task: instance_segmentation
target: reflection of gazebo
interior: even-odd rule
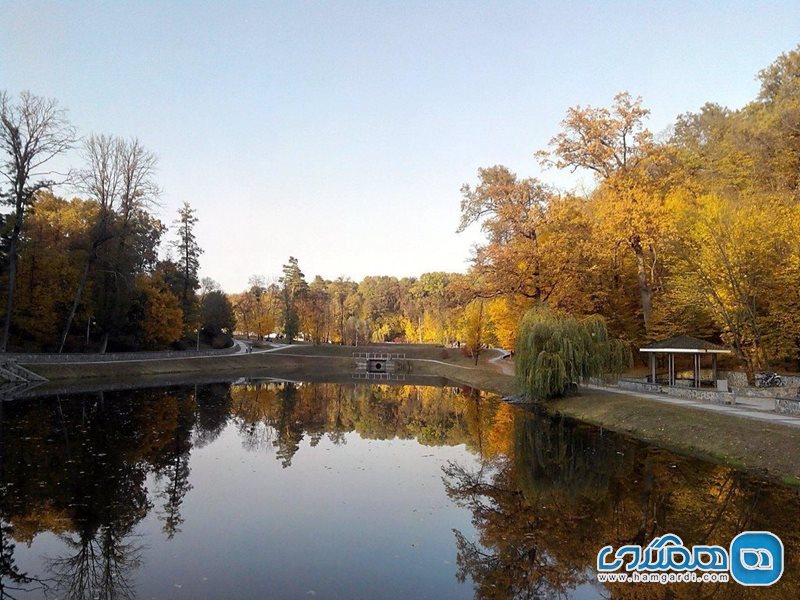
[[[668,358],[668,385],[674,386],[676,381],[675,355],[691,355],[693,360],[693,387],[700,387],[701,383],[700,371],[701,357],[705,355],[711,355],[712,381],[716,387],[717,377],[717,355],[722,354],[731,354],[730,350],[716,344],[686,335],[682,335],[665,340],[656,342],[644,347],[640,348],[641,352],[649,353],[650,375],[648,379],[651,383],[656,383],[656,355],[661,354],[666,354]]]

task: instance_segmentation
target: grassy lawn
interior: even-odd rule
[[[295,343],[280,350],[281,354],[287,353],[292,354],[311,354],[321,356],[328,356],[351,357],[356,352],[361,353],[365,352],[378,353],[403,354],[410,358],[422,358],[442,360],[446,360],[457,354],[457,350],[431,344],[376,344],[353,346],[348,345],[328,344],[313,345],[305,343]]]
[[[546,403],[549,410],[612,430],[629,434],[636,438],[674,451],[692,454],[736,467],[769,472],[772,476],[794,485],[800,484],[800,429],[728,415],[666,404],[619,394],[595,391]]]

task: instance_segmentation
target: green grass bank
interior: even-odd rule
[[[666,404],[657,401],[609,392],[593,391],[544,403],[546,410],[605,428],[678,453],[689,454],[730,466],[760,472],[794,486],[800,485],[800,429],[704,410]]]

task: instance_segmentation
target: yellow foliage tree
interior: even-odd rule
[[[679,237],[674,246],[676,264],[670,277],[671,299],[680,306],[702,305],[706,307],[724,340],[732,345],[751,371],[768,366],[772,358],[796,358],[800,329],[796,310],[800,302],[800,270],[798,266],[797,228],[794,217],[797,210],[793,201],[779,195],[735,195],[726,197],[708,193],[692,203],[684,203],[671,207],[679,216]]]
[[[97,207],[94,203],[78,199],[67,201],[48,192],[38,192],[26,224],[18,270],[14,324],[41,347],[55,346],[65,310],[79,279],[88,231],[95,218]],[[85,311],[82,316],[84,320],[90,317]]]
[[[141,301],[143,306],[142,337],[145,344],[152,347],[162,347],[181,338],[183,327],[183,314],[179,300],[168,288],[162,277],[155,275],[140,275],[136,281],[136,286],[141,296]]]
[[[488,320],[493,324],[494,336],[497,344],[504,349],[513,349],[515,346],[516,332],[518,327],[519,315],[525,311],[513,297],[498,297],[490,299],[486,303],[486,311]]]
[[[460,337],[462,337],[466,347],[474,361],[475,365],[477,365],[483,346],[494,341],[494,334],[493,323],[490,321],[485,299],[478,298],[472,301],[465,307],[461,323],[461,332]]]

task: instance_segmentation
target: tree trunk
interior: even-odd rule
[[[23,191],[18,188],[15,192],[16,196],[15,219],[9,243],[8,291],[6,302],[6,312],[4,321],[2,342],[0,344],[0,352],[6,352],[10,334],[10,328],[13,309],[14,296],[16,288],[17,257],[17,249],[22,227],[24,214]]]
[[[91,257],[87,257],[83,272],[69,313],[62,334],[58,351],[59,354],[62,353],[78,306],[80,302],[83,290],[87,281],[90,268],[92,262]]]
[[[636,257],[637,263],[637,274],[641,305],[644,324],[645,332],[649,332],[651,324],[652,306],[652,287],[648,279],[644,252],[641,246],[637,241],[631,244]]]
[[[94,240],[90,246],[85,265],[75,296],[71,309],[66,321],[59,348],[58,353],[62,353],[78,306],[91,268],[97,256],[97,252],[99,247],[108,240],[106,234],[109,214],[107,208],[101,208],[101,215],[98,228],[98,232]]]
[[[13,236],[9,244],[8,286],[8,291],[6,301],[6,312],[4,320],[3,334],[2,343],[0,347],[0,352],[6,352],[10,334],[11,319],[13,308],[13,303],[16,284],[17,256],[17,239]]]
[[[340,302],[340,345],[346,345],[345,334],[345,320],[344,305],[343,305],[344,301],[343,298]]]

